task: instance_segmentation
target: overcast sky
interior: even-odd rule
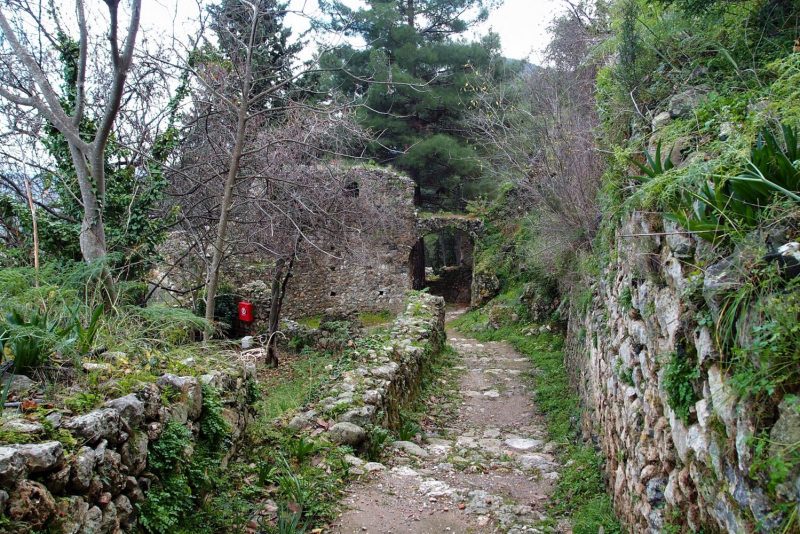
[[[547,27],[555,14],[564,10],[563,0],[505,0],[503,5],[491,13],[488,21],[479,27],[471,37],[476,38],[487,33],[490,28],[500,35],[504,56],[514,59],[522,59],[529,56],[532,63],[540,63],[541,51],[548,42]],[[188,0],[154,0],[149,6],[147,1],[143,7],[142,24],[148,36],[158,38],[165,31],[171,32],[173,26],[178,37],[190,32],[194,25],[186,19],[196,19],[197,13],[196,2]],[[306,16],[291,14],[286,17],[285,24],[293,29],[295,36],[308,28],[308,18],[319,14],[316,0],[290,0],[289,5],[291,10],[302,13]],[[359,0],[345,0],[354,7],[359,4]],[[314,50],[308,50],[303,56],[310,57]]]

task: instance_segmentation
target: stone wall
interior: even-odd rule
[[[198,438],[203,410],[203,385],[207,384],[215,389],[224,404],[223,415],[230,425],[232,446],[221,460],[225,463],[240,442],[252,414],[247,401],[248,380],[255,380],[255,369],[252,364],[235,366],[198,377],[165,374],[154,383],[143,383],[133,393],[107,402],[104,407],[82,415],[63,418],[58,411],[47,418],[52,431],[65,430],[77,440],[77,445],[70,451],[58,440],[20,445],[0,445],[0,516],[7,518],[14,526],[11,532],[89,533],[96,534],[137,532],[138,504],[144,503],[149,489],[158,479],[148,469],[148,446],[160,437],[167,421],[176,420],[190,429],[194,440]],[[44,429],[41,424],[19,418],[4,422],[4,429],[24,430],[34,436]]]
[[[706,243],[684,233],[658,216],[637,214],[629,218],[618,231],[616,257],[593,286],[593,300],[587,313],[573,310],[569,325],[571,342],[566,363],[584,406],[582,425],[607,458],[606,469],[617,513],[632,532],[678,532],[673,525],[686,526],[694,532],[774,532],[784,518],[774,513],[776,504],[767,497],[766,482],[750,475],[755,459],[752,439],[757,426],[752,405],[736,399],[709,326],[695,323],[697,295],[711,308],[719,278],[711,276],[725,260],[705,269],[705,281],[696,266],[715,262]],[[684,420],[670,408],[664,372],[671,357],[696,359],[697,376],[686,382],[698,399]],[[785,427],[800,436],[799,411],[783,402],[772,432]],[[800,488],[793,482],[781,490],[787,502],[796,502]]]
[[[322,398],[313,408],[307,407],[299,411],[289,422],[289,427],[298,432],[318,425],[326,418],[333,418],[336,422],[331,426],[324,425],[332,440],[358,448],[365,446],[369,441],[368,428],[373,425],[396,429],[400,422],[400,410],[417,399],[421,379],[427,367],[442,349],[446,340],[444,329],[444,302],[443,298],[424,293],[410,295],[404,312],[395,319],[388,337],[362,355],[362,363],[352,371],[345,372],[340,379],[327,385]]]

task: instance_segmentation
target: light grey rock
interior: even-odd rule
[[[81,531],[78,532],[81,534],[106,534],[101,529],[103,517],[103,511],[97,506],[93,506],[87,510],[83,526]]]
[[[88,444],[95,443],[101,439],[105,439],[115,442],[120,432],[120,419],[119,414],[115,409],[103,408],[105,409],[96,410],[84,415],[70,419],[63,423],[63,427],[68,430],[77,437],[82,439]]]
[[[348,411],[340,416],[339,421],[353,423],[363,427],[373,423],[375,419],[376,411],[376,407],[371,405],[366,405],[359,408]]]
[[[11,383],[9,386],[9,394],[21,394],[31,390],[37,387],[38,383],[32,380],[28,377],[24,375],[18,374],[11,376],[8,374],[3,374],[0,380],[2,384],[2,388],[5,388],[11,379]]]
[[[44,418],[54,429],[58,429],[60,427],[63,417],[61,413],[57,411],[53,411]]]
[[[329,429],[329,433],[332,440],[337,443],[356,447],[362,444],[367,438],[365,430],[361,427],[351,423],[341,422],[335,424]]]
[[[558,465],[551,457],[540,454],[528,454],[520,457],[519,459],[523,466],[536,469],[543,472],[552,471],[558,467]]]
[[[37,473],[47,471],[62,463],[64,458],[63,453],[63,447],[61,443],[56,441],[42,443],[19,445],[9,445],[9,447],[17,450],[22,456],[30,473]]]
[[[84,446],[78,452],[72,464],[71,478],[69,483],[72,488],[78,491],[83,491],[89,488],[92,479],[94,468],[96,464],[96,455],[94,449]]]
[[[395,362],[389,362],[388,364],[375,367],[370,369],[370,374],[378,378],[381,378],[387,380],[392,380],[395,378],[399,365]]]
[[[3,431],[4,430],[20,434],[39,434],[44,432],[44,428],[42,424],[35,421],[30,421],[23,418],[8,419],[5,423],[2,424]]]
[[[359,467],[363,466],[365,464],[364,460],[352,455],[346,455],[345,454],[344,459],[348,464],[352,466]]]
[[[672,118],[668,111],[664,111],[656,115],[653,119],[651,124],[652,130],[654,132],[658,130],[667,124]]]
[[[720,312],[725,303],[728,292],[740,286],[743,281],[742,272],[742,267],[736,257],[734,256],[723,260],[710,266],[706,269],[703,286],[703,296],[715,320],[718,320]]]
[[[383,396],[379,391],[375,390],[367,390],[362,394],[362,399],[366,404],[376,406],[381,404],[383,400]]]
[[[84,362],[81,366],[84,371],[88,373],[95,372],[103,372],[108,371],[110,368],[109,364],[90,362]]]
[[[707,95],[709,91],[709,87],[701,85],[687,89],[673,96],[669,101],[668,111],[671,118],[690,118],[694,116],[694,111],[703,101],[707,99]]]
[[[180,394],[183,401],[185,401],[188,408],[188,419],[195,420],[200,416],[202,409],[202,387],[199,381],[194,377],[189,376],[185,377],[181,377],[171,374],[164,374],[156,383],[160,389],[170,389],[174,392]]]
[[[133,429],[137,428],[145,421],[145,406],[143,402],[138,399],[135,395],[130,394],[123,397],[111,400],[105,403],[105,407],[114,409],[118,411],[122,420],[129,427]]]
[[[295,431],[299,431],[313,426],[314,425],[319,414],[313,410],[309,410],[298,414],[292,418],[288,425],[289,428]]]
[[[27,476],[28,470],[24,457],[17,449],[5,446],[0,448],[0,486],[8,488],[12,487],[16,481]]]
[[[466,505],[464,512],[467,514],[474,515],[488,515],[490,512],[499,508],[503,505],[503,498],[499,496],[494,495],[482,490],[475,490],[468,493],[470,500]]]
[[[380,463],[374,462],[369,462],[365,464],[364,463],[363,467],[366,472],[374,472],[383,471],[387,470],[386,466]]]
[[[400,449],[411,455],[425,458],[429,456],[429,453],[417,444],[407,441],[396,441],[392,443],[392,448]]]
[[[771,458],[777,460],[789,457],[791,449],[795,444],[800,443],[800,400],[796,397],[791,397],[782,401],[778,408],[779,416],[770,433],[770,446],[769,453]],[[794,483],[800,476],[800,466],[789,464],[791,468],[784,482],[777,487],[776,491],[787,500],[791,500],[796,493]]]
[[[505,444],[513,449],[526,451],[541,448],[545,443],[541,440],[529,439],[517,438],[513,438],[505,440]]]

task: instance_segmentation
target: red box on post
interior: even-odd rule
[[[253,304],[248,302],[239,302],[238,306],[239,310],[239,319],[244,322],[252,322],[254,318],[253,315]]]

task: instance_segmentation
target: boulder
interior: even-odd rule
[[[147,464],[147,455],[149,440],[146,432],[138,431],[120,448],[121,461],[128,469],[130,474],[137,476],[144,471]]]
[[[145,406],[143,402],[138,399],[135,395],[130,394],[123,397],[111,400],[105,403],[105,407],[117,410],[120,414],[122,421],[130,428],[136,428],[144,422],[145,414]]]
[[[85,522],[87,513],[89,506],[82,497],[71,497],[69,498],[62,498],[57,500],[55,513],[47,525],[48,531],[57,534],[74,534],[78,533]]]
[[[350,410],[343,414],[339,419],[340,422],[347,422],[362,426],[362,427],[373,423],[377,411],[375,406],[367,405],[356,409]]]
[[[296,415],[288,424],[289,428],[295,431],[299,431],[311,427],[315,424],[318,414],[315,410],[309,410],[308,411],[302,412]]]
[[[74,435],[82,439],[88,444],[94,443],[102,439],[107,439],[115,443],[120,432],[120,416],[117,410],[109,408],[96,410],[82,416],[76,417],[64,422],[63,427],[68,430]]]
[[[64,457],[62,443],[55,441],[42,443],[21,445],[9,445],[8,447],[15,449],[21,454],[25,462],[30,473],[37,473],[47,471],[62,463]]]
[[[49,492],[42,484],[28,480],[20,480],[10,495],[6,515],[13,521],[26,522],[31,530],[41,530],[54,513],[56,506],[55,500]]]
[[[171,374],[165,374],[156,381],[157,386],[163,390],[170,390],[181,395],[181,399],[186,402],[188,410],[187,415],[189,420],[196,420],[200,415],[202,411],[202,388],[200,382],[194,377],[181,377]]]
[[[44,432],[44,428],[42,424],[38,422],[29,420],[22,418],[15,418],[9,420],[2,424],[2,429],[13,433],[30,435],[33,434],[39,434]]]
[[[61,468],[50,473],[44,478],[44,483],[48,490],[53,494],[59,494],[65,489],[70,479],[71,467],[69,464],[64,464]]]
[[[4,514],[7,503],[9,498],[9,494],[5,491],[4,490],[0,490],[0,515]]]
[[[102,484],[102,491],[110,493],[115,496],[122,492],[125,487],[127,478],[127,474],[123,472],[122,463],[120,454],[111,450],[106,450],[104,456],[102,464],[98,467],[97,472],[100,477]]]
[[[706,100],[709,92],[709,88],[702,85],[687,89],[673,96],[669,101],[668,111],[671,118],[689,118],[693,116],[695,110],[702,102]]]
[[[11,383],[8,386],[9,390],[9,394],[20,395],[33,389],[39,384],[25,375],[17,374],[10,376],[7,374],[3,374],[0,380],[2,384],[2,388],[5,388],[10,379]]]
[[[396,441],[391,444],[394,448],[403,450],[407,453],[414,456],[423,457],[428,457],[429,453],[419,446],[414,443],[407,441]]]
[[[16,448],[7,447],[0,447],[0,486],[8,488],[12,487],[18,479],[25,478],[28,472],[27,464],[24,457]]]
[[[652,129],[654,132],[658,130],[667,124],[672,118],[668,111],[665,111],[658,114],[653,118],[652,123]]]
[[[365,430],[359,426],[351,423],[341,422],[332,426],[329,431],[330,436],[332,440],[337,443],[356,447],[360,445],[366,440],[367,436]]]
[[[144,404],[144,414],[146,419],[150,420],[158,418],[160,408],[162,403],[161,392],[155,384],[145,383],[139,389],[136,393],[137,398]]]
[[[71,467],[71,473],[70,486],[77,491],[83,491],[89,488],[92,478],[94,468],[96,464],[96,453],[91,447],[84,446],[77,453]]]
[[[124,495],[119,495],[113,500],[113,504],[116,510],[118,520],[121,525],[127,524],[129,519],[133,513],[133,507],[129,499]]]

